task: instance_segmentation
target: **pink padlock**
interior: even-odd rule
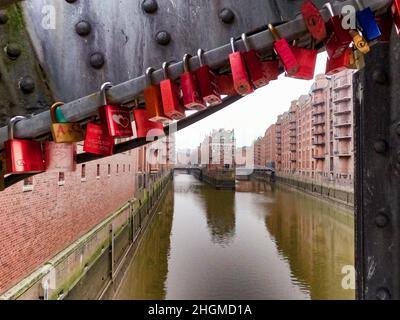
[[[47,172],[72,172],[76,171],[76,165],[77,147],[75,143],[57,143],[50,141],[46,142],[45,149],[45,163]]]

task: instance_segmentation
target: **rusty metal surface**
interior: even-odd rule
[[[400,222],[398,216],[400,205],[400,115],[399,109],[400,101],[398,76],[400,72],[400,42],[398,36],[393,32],[391,42],[378,44],[366,58],[366,68],[355,77],[355,90],[356,138],[356,258],[357,282],[357,295],[359,299],[385,300],[394,299],[400,299],[400,288],[399,284],[400,272]]]

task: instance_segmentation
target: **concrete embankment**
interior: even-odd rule
[[[275,175],[275,182],[278,186],[282,186],[288,188],[292,188],[299,191],[304,192],[312,196],[325,200],[349,210],[354,210],[354,189],[350,186],[344,186],[337,184],[333,183],[321,182],[305,179],[300,179],[295,177],[291,177],[279,175]],[[255,179],[262,180],[266,178],[260,177],[252,177]],[[269,178],[267,178],[266,182],[270,182]]]

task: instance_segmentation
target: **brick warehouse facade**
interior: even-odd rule
[[[278,174],[289,176],[336,183],[352,187],[354,176],[353,106],[352,70],[346,70],[330,78],[323,75],[317,75],[309,93],[292,102],[288,111],[279,116],[276,122],[266,130],[264,137],[260,137],[254,144],[256,165],[265,167],[274,164]]]
[[[151,172],[166,169],[164,165],[150,165],[146,160],[146,154],[152,145],[77,166],[76,172],[70,173],[45,173],[26,180],[13,186],[0,194],[0,202],[2,206],[0,213],[0,241],[3,245],[0,249],[0,294],[12,287],[61,251],[87,233],[135,196],[136,190],[144,188],[146,177]],[[167,149],[172,141],[168,140]]]

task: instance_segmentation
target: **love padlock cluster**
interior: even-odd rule
[[[204,51],[200,48],[198,52],[199,68],[191,70],[191,56],[187,53],[183,58],[183,69],[179,81],[174,81],[169,74],[169,63],[165,62],[162,66],[164,78],[159,84],[153,82],[153,68],[146,69],[146,86],[143,93],[145,108],[137,107],[132,110],[124,106],[108,104],[107,91],[113,85],[106,82],[101,88],[102,105],[98,108],[99,122],[93,121],[86,126],[86,132],[79,123],[67,123],[61,110],[63,103],[56,103],[50,108],[52,141],[43,142],[14,138],[14,126],[25,117],[14,117],[9,124],[9,140],[5,142],[1,163],[2,171],[1,180],[5,174],[28,174],[49,171],[67,172],[76,170],[77,142],[84,141],[83,151],[105,157],[112,155],[116,138],[131,138],[134,134],[132,123],[136,125],[136,137],[158,136],[163,133],[164,126],[185,118],[187,110],[201,111],[221,104],[223,96],[247,95],[277,79],[283,68],[287,77],[312,81],[314,77],[318,51],[315,45],[324,44],[328,55],[326,74],[332,75],[348,68],[361,69],[364,64],[364,56],[377,41],[389,41],[393,23],[400,31],[400,0],[394,0],[390,10],[376,17],[372,10],[363,6],[362,0],[355,0],[356,7],[356,24],[347,26],[342,15],[336,14],[330,2],[324,5],[330,16],[329,21],[324,21],[322,14],[312,1],[308,0],[302,4],[301,12],[310,35],[310,47],[304,48],[297,45],[296,41],[289,43],[272,24],[267,25],[274,40],[272,57],[265,59],[253,48],[246,34],[241,36],[245,51],[237,51],[235,38],[231,38],[232,53],[228,57],[230,72],[221,75],[204,62]],[[0,190],[4,186],[4,182],[0,181]]]
[[[271,25],[268,26],[275,40],[274,48],[280,59],[284,67],[287,76],[295,78],[310,80],[313,79],[317,55],[317,51],[314,49],[315,43],[323,43],[326,49],[328,56],[325,75],[331,76],[346,69],[362,69],[365,65],[364,55],[371,51],[371,46],[381,39],[386,41],[389,37],[392,27],[392,22],[394,21],[399,30],[400,15],[399,17],[400,1],[394,1],[391,14],[386,14],[378,17],[377,18],[371,8],[363,6],[362,0],[355,0],[355,24],[351,18],[349,23],[344,21],[347,17],[335,13],[331,3],[325,3],[324,8],[329,11],[330,18],[325,22],[321,13],[312,1],[305,1],[301,8],[301,12],[304,18],[304,21],[311,35],[311,48],[300,48],[288,43],[284,38],[281,38],[277,30]]]
[[[330,16],[328,21],[325,23],[319,11],[313,5],[310,0],[304,3],[302,9],[306,24],[311,34],[318,40],[323,41],[328,56],[325,75],[331,76],[346,69],[362,69],[365,65],[365,61],[364,56],[369,53],[373,45],[380,41],[389,41],[392,28],[394,22],[399,34],[400,26],[400,0],[394,0],[391,10],[376,16],[372,9],[364,6],[362,0],[354,0],[355,6],[355,24],[352,16],[346,17],[334,12],[332,5],[328,2],[324,6],[328,11]]]

